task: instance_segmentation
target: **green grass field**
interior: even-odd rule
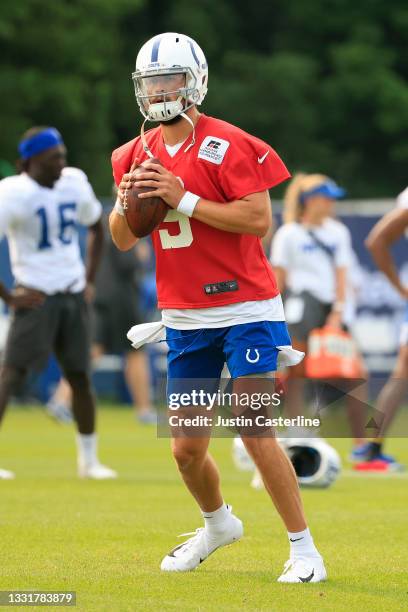
[[[287,557],[287,539],[284,529],[264,492],[249,489],[250,474],[236,472],[231,459],[231,440],[215,439],[211,447],[222,471],[224,496],[244,522],[246,534],[243,540],[231,547],[220,550],[194,572],[174,575],[162,574],[159,568],[162,556],[179,541],[176,536],[202,525],[198,511],[181,484],[169,452],[169,440],[156,438],[156,428],[136,425],[130,410],[105,408],[100,411],[101,459],[119,471],[120,480],[108,482],[79,481],[76,476],[74,439],[71,427],[54,425],[39,409],[11,409],[7,416],[0,436],[0,467],[15,470],[16,481],[0,481],[0,590],[76,590],[78,609],[87,611],[180,610],[192,611],[257,610],[350,610],[408,610],[407,549],[408,481],[404,474],[394,477],[354,476],[345,460],[343,475],[330,490],[305,491],[303,496],[314,537],[326,560],[330,580],[324,584],[282,585],[275,582]],[[386,450],[396,453],[402,462],[408,463],[408,451],[405,439],[393,439]],[[337,440],[333,443],[345,458],[349,447],[348,440]]]

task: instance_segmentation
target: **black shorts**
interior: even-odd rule
[[[296,323],[288,323],[289,332],[292,339],[305,342],[313,329],[323,327],[327,318],[331,311],[332,307],[332,303],[326,303],[319,300],[308,292],[304,291],[302,293],[296,296],[303,301],[303,313],[300,321]],[[290,293],[288,297],[294,296],[296,294]]]
[[[127,333],[132,326],[141,322],[141,318],[138,310],[137,295],[133,287],[132,290],[128,292],[123,291],[118,293],[115,298],[106,303],[102,302],[95,302],[93,312],[93,341],[103,347],[105,353],[120,355],[132,350],[131,344],[127,337]]]
[[[13,312],[4,355],[4,364],[11,367],[38,371],[44,368],[51,353],[54,352],[60,365],[64,372],[88,372],[90,367],[90,332],[88,307],[82,292],[77,294],[59,293],[51,296],[47,296],[42,306],[34,309],[18,309]]]

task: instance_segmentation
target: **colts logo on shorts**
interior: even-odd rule
[[[258,350],[259,349],[247,349],[246,354],[246,360],[250,363],[256,363],[258,362],[260,358],[260,354]],[[251,352],[252,352],[254,356],[252,358],[251,356]]]

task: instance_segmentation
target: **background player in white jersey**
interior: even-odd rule
[[[127,227],[123,207],[124,192],[134,181],[152,190],[144,196],[158,194],[172,208],[160,227],[151,234],[156,256],[158,296],[163,322],[157,324],[157,333],[165,326],[168,346],[168,388],[174,388],[180,379],[210,379],[217,384],[226,361],[236,390],[241,391],[252,386],[247,377],[272,377],[279,359],[294,364],[304,356],[291,348],[281,301],[272,270],[263,252],[260,240],[271,224],[271,208],[268,190],[290,176],[281,159],[269,145],[228,123],[199,113],[197,107],[206,95],[208,71],[205,56],[195,41],[183,34],[167,33],[152,38],[140,50],[133,75],[138,103],[144,117],[160,123],[157,127],[117,149],[112,156],[114,175],[119,188],[119,198],[110,217],[111,232],[115,243],[122,250],[131,249],[137,240]],[[173,454],[185,484],[201,509],[205,526],[192,537],[168,553],[161,562],[163,571],[189,571],[195,569],[216,549],[240,539],[243,533],[242,524],[223,500],[217,466],[208,451],[209,435],[201,432],[198,436],[173,437]],[[291,554],[279,581],[292,583],[319,582],[326,579],[326,570],[308,529],[293,467],[271,433],[263,431],[263,437],[241,432],[245,445],[261,472],[268,492],[287,528]],[[162,166],[146,161],[148,152],[161,160]],[[133,174],[138,158],[147,170]]]
[[[81,477],[100,479],[116,477],[116,473],[98,462],[95,426],[95,401],[91,387],[89,367],[89,331],[87,298],[91,300],[93,283],[103,243],[103,230],[100,219],[103,210],[82,170],[66,167],[66,149],[58,131],[54,128],[36,127],[25,132],[19,145],[22,173],[0,181],[0,237],[7,236],[15,287],[11,293],[0,284],[0,296],[12,310],[12,319],[7,340],[0,378],[0,422],[4,415],[10,395],[23,383],[28,370],[42,370],[53,350],[73,393],[73,412],[78,430],[78,470]],[[81,258],[77,227],[78,223],[89,226],[87,264],[86,271]],[[0,478],[13,477],[11,472],[0,470]]]
[[[384,273],[403,298],[407,301],[404,320],[400,335],[400,348],[394,369],[388,381],[379,394],[374,419],[377,425],[376,437],[366,446],[365,469],[393,471],[400,470],[401,467],[393,457],[382,453],[383,439],[408,389],[408,287],[403,284],[399,277],[391,252],[392,245],[405,234],[407,237],[408,227],[408,187],[397,197],[397,207],[382,218],[374,227],[367,238],[366,245],[379,269]]]

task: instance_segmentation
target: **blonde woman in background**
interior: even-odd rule
[[[273,239],[271,259],[280,291],[285,294],[285,314],[291,337],[293,347],[306,353],[308,338],[312,330],[327,325],[336,328],[343,328],[347,288],[347,271],[352,261],[352,252],[350,235],[345,225],[333,219],[335,200],[344,197],[345,191],[327,176],[320,174],[298,174],[293,178],[284,196],[283,224],[277,231]],[[360,407],[356,408],[350,400],[348,410],[355,446],[353,453],[357,453],[364,440],[364,416]],[[303,380],[292,381],[288,389],[287,408],[289,416],[295,416],[302,413],[304,389]],[[289,371],[289,379],[305,379],[305,366],[303,361]]]

